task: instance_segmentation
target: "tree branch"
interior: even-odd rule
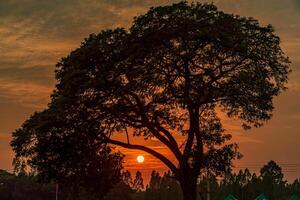
[[[127,139],[127,144],[130,144],[128,131],[127,128],[128,127],[125,127],[125,131]]]
[[[136,100],[137,106],[138,106],[140,110],[140,114],[142,119],[142,124],[149,129],[152,134],[161,142],[167,146],[177,159],[179,163],[180,162],[182,161],[182,155],[178,147],[177,143],[171,134],[162,129],[160,131],[160,127],[162,126],[156,126],[151,122],[150,121],[146,115],[145,105],[144,104],[140,99],[138,95],[137,95],[133,92],[129,92],[130,95]],[[160,132],[164,133],[166,136],[166,137],[160,133]]]
[[[178,148],[177,142],[176,145],[172,143],[172,142],[162,135],[160,134],[158,130],[153,127],[150,123],[147,123],[146,127],[147,127],[156,138],[168,147],[180,163],[182,160],[182,156],[180,151]],[[175,140],[174,137],[173,139]]]
[[[161,161],[167,166],[168,166],[171,171],[177,176],[179,177],[179,171],[175,165],[168,159],[166,157],[150,148],[143,146],[144,145],[129,144],[119,141],[110,139],[106,139],[107,143],[112,144],[123,147],[129,149],[134,149],[143,151],[148,153],[152,155]]]

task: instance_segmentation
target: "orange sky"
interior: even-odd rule
[[[164,0],[54,0],[49,1],[31,0],[0,0],[0,126],[0,169],[12,170],[12,163],[13,154],[9,146],[10,135],[13,130],[19,127],[26,118],[35,111],[45,108],[54,84],[54,66],[61,57],[66,55],[73,49],[79,46],[84,37],[91,33],[96,33],[103,29],[121,26],[128,27],[132,21],[132,17],[145,12],[150,6],[161,5],[178,1]],[[234,140],[240,143],[240,151],[244,154],[244,158],[235,164],[238,168],[248,166],[255,172],[268,160],[273,159],[283,166],[286,177],[290,180],[300,176],[299,146],[300,142],[300,72],[299,68],[300,62],[300,0],[221,0],[214,1],[219,8],[229,12],[257,18],[263,24],[274,24],[277,34],[282,38],[282,47],[291,59],[293,72],[290,77],[289,90],[275,100],[274,118],[262,128],[245,132],[241,130],[237,123],[230,121],[225,121],[226,130],[234,135]],[[134,171],[138,169],[147,174],[154,169],[161,171],[166,169],[161,163],[148,154],[126,150],[125,167]],[[156,141],[145,142],[139,139],[138,142],[146,143],[168,155],[165,149]],[[145,154],[145,162],[137,164],[135,159],[138,154]]]

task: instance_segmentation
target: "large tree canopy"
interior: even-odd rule
[[[239,119],[245,129],[260,126],[272,116],[273,98],[285,89],[289,71],[289,61],[280,47],[280,38],[274,34],[273,26],[261,26],[257,20],[224,13],[211,4],[190,4],[183,2],[168,6],[152,8],[144,15],[136,17],[129,31],[119,28],[90,35],[80,46],[57,64],[56,73],[57,84],[47,111],[60,116],[59,122],[53,123],[45,129],[39,130],[36,126],[24,127],[19,131],[15,132],[13,145],[16,152],[26,152],[17,157],[30,155],[39,160],[40,148],[33,152],[27,151],[27,147],[37,145],[30,140],[22,144],[17,142],[22,132],[31,133],[39,133],[43,139],[47,135],[57,135],[57,137],[70,133],[69,145],[79,145],[71,140],[79,134],[89,135],[95,133],[101,143],[92,143],[100,149],[108,143],[128,148],[146,151],[159,159],[170,168],[181,185],[185,199],[195,199],[196,179],[204,168],[209,168],[210,173],[219,174],[229,169],[232,159],[238,157],[235,144],[224,143],[232,137],[224,132],[218,113],[222,112],[231,118]],[[149,147],[138,144],[131,144],[128,138],[126,142],[113,139],[110,137],[117,134],[131,134],[148,139],[154,137],[168,148],[176,158],[175,162]],[[182,146],[175,138],[176,133],[187,138]],[[51,143],[62,142],[47,138]]]

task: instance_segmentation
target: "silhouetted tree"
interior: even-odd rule
[[[224,112],[230,118],[240,119],[244,128],[258,127],[271,118],[273,107],[273,97],[278,95],[285,87],[289,70],[289,61],[279,46],[280,41],[271,25],[261,27],[257,20],[224,13],[211,4],[206,4],[181,2],[170,6],[152,8],[144,15],[136,17],[129,31],[123,29],[107,30],[97,34],[93,34],[83,42],[81,46],[59,62],[56,69],[56,78],[58,82],[48,109],[54,111],[54,119],[59,115],[64,120],[58,120],[62,125],[51,124],[51,128],[38,134],[38,139],[46,137],[51,140],[53,145],[60,142],[67,130],[77,133],[67,139],[77,146],[83,142],[77,140],[77,134],[90,136],[89,129],[98,136],[100,143],[91,143],[100,146],[102,142],[147,152],[160,160],[170,169],[181,186],[185,200],[194,200],[196,196],[197,177],[207,169],[213,174],[218,175],[230,170],[231,160],[239,157],[236,144],[228,144],[231,135],[225,134],[216,111]],[[33,146],[36,154],[40,155],[40,149],[51,147],[46,144],[42,146],[31,140],[17,141],[29,132],[39,132],[37,126],[24,127],[15,133],[13,145],[18,157],[29,157],[33,155],[18,153]],[[154,137],[173,153],[178,164],[174,164],[168,157],[144,145],[130,143],[128,134],[149,138]],[[46,155],[42,158],[36,157],[33,161],[38,165],[43,165],[54,158],[59,157],[59,153]],[[110,137],[117,134],[124,134],[128,137],[126,142]],[[186,137],[185,143],[181,145],[175,138],[176,133]],[[60,152],[65,154],[63,145]],[[78,151],[83,147],[78,146]]]
[[[66,118],[62,111],[53,107],[42,112],[36,113],[17,130],[13,134],[14,139],[11,144],[16,154],[15,165],[16,171],[22,171],[25,166],[29,166],[38,176],[38,178],[44,181],[53,181],[59,184],[61,189],[66,188],[69,194],[71,199],[78,199],[83,192],[90,193],[89,199],[101,199],[109,190],[113,185],[119,182],[121,178],[122,162],[123,156],[118,153],[112,153],[110,148],[102,142],[101,135],[97,126],[92,120],[84,116],[85,111],[73,113],[73,116],[78,115],[76,118]],[[83,121],[78,123],[75,119],[80,116]]]
[[[136,174],[134,181],[133,179],[132,189],[138,192],[142,191],[144,189],[144,185],[142,175],[140,171],[137,171]]]
[[[275,161],[271,160],[265,165],[261,168],[260,172],[262,179],[267,181],[273,184],[279,184],[287,182],[283,180],[284,176],[281,168]]]
[[[170,172],[162,174],[164,176],[160,176],[158,172],[152,170],[150,182],[147,186],[144,197],[145,200],[165,200],[163,199],[181,200],[182,198],[182,193],[180,190],[180,186],[178,182]]]
[[[297,194],[297,186],[292,184],[288,184],[283,178],[283,174],[281,168],[274,161],[270,161],[260,169],[261,173],[258,177],[255,173],[251,174],[248,169],[240,170],[237,174],[233,173],[227,174],[221,182],[219,187],[219,191],[216,195],[216,199],[222,199],[229,194],[233,194],[237,198],[243,200],[252,200],[256,198],[260,194],[264,194],[270,199],[289,199],[293,194]]]
[[[208,199],[213,200],[224,199],[223,195],[222,197],[222,192],[223,192],[220,188],[217,180],[215,176],[203,176],[200,181],[198,185],[199,196],[199,200],[206,200]],[[207,197],[209,196],[210,198]]]
[[[130,171],[127,170],[123,172],[122,175],[122,181],[124,184],[130,186],[128,187],[132,187],[133,183],[133,182]]]
[[[120,181],[120,182],[114,185],[113,187],[107,194],[104,198],[104,200],[133,200],[134,198],[132,197],[135,192],[131,187],[122,181]]]
[[[300,196],[300,178],[299,178],[295,180],[294,181],[293,183],[288,185],[288,190],[289,194],[293,194],[298,195],[299,198]]]
[[[284,190],[286,182],[283,178],[284,178],[281,167],[274,161],[272,160],[265,165],[261,168],[260,172],[260,176],[262,180],[262,182],[261,187],[265,194],[271,199],[283,199],[285,195]]]
[[[3,170],[0,170],[0,199],[3,200],[38,200],[42,199],[47,200],[52,200],[54,197],[54,184],[48,184],[40,183],[37,181],[37,177],[31,175],[27,175],[23,173],[17,175],[9,173]]]
[[[204,200],[208,199],[208,192],[210,192],[210,200],[218,200],[223,199],[230,194],[240,200],[253,200],[260,194],[264,193],[269,198],[284,200],[290,199],[292,195],[296,195],[300,196],[300,181],[297,179],[292,183],[281,184],[273,182],[273,186],[269,187],[272,183],[264,181],[262,177],[255,174],[251,174],[248,169],[241,170],[237,173],[227,173],[223,180],[217,182],[217,177],[213,176],[203,176],[197,186],[199,191],[201,191],[200,195],[198,195],[197,200]],[[122,173],[122,180],[118,183],[114,185],[112,189],[104,197],[105,200],[163,200],[167,199],[178,200],[182,200],[182,192],[180,188],[179,182],[175,179],[173,174],[169,172],[165,173],[161,177],[157,172],[153,171],[151,176],[151,180],[147,186],[145,191],[137,191],[133,189],[132,178],[128,178],[129,173]],[[0,170],[0,194],[1,200],[7,200],[46,199],[53,199],[55,192],[55,182],[45,183],[38,182],[37,176],[27,174],[22,172],[17,175],[9,173],[3,170]],[[76,196],[76,200],[90,200],[98,198],[94,194],[86,190],[80,190]],[[67,200],[74,200],[74,196],[70,195],[72,188],[68,188],[63,185],[60,188],[60,198]],[[210,188],[208,188],[208,180],[210,184]],[[124,182],[124,180],[132,180],[130,181]],[[138,177],[142,176],[140,173]]]

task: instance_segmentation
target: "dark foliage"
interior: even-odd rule
[[[52,108],[42,112],[36,113],[17,130],[13,133],[14,139],[11,143],[16,153],[16,158],[15,163],[16,171],[24,170],[24,166],[28,170],[37,175],[40,180],[53,181],[67,187],[72,189],[73,198],[79,198],[78,196],[82,190],[93,193],[96,198],[102,197],[113,185],[119,182],[121,175],[123,156],[118,153],[112,153],[110,148],[101,142],[99,131],[92,121],[86,118],[83,122],[87,124],[78,123],[74,118],[65,118],[63,111]]]
[[[37,178],[34,176],[25,176],[27,175],[21,173],[17,176],[13,174],[11,174],[3,170],[0,170],[0,199],[3,200],[39,200],[41,199],[46,200],[50,200],[54,199],[55,195],[54,190],[54,185],[46,184],[37,182]]]
[[[237,173],[228,173],[225,177],[203,176],[199,180],[197,186],[197,200],[207,200],[209,195],[210,200],[219,200],[224,198],[231,194],[236,198],[242,200],[253,200],[262,193],[268,198],[274,200],[289,200],[293,194],[300,197],[300,181],[297,179],[291,183],[286,182],[280,168],[274,161],[270,161],[269,163],[262,167],[260,175],[253,174],[247,169],[241,170]],[[134,187],[132,178],[129,172],[127,171],[122,173],[122,180],[113,187],[104,198],[106,200],[164,200],[168,199],[177,200],[182,200],[183,197],[179,182],[175,178],[173,174],[169,172],[162,175],[155,171],[152,172],[150,181],[145,190],[137,191]],[[53,199],[55,194],[55,183],[43,183],[39,182],[36,176],[21,173],[17,176],[0,170],[0,194],[1,200],[27,200]],[[60,199],[73,200],[90,200],[95,199],[94,194],[83,190],[80,193],[76,198],[70,195],[72,192],[72,188],[68,188],[62,185],[60,188]],[[272,175],[267,177],[263,171],[273,171]],[[279,174],[281,181],[277,182]],[[138,177],[142,178],[142,174],[138,174]]]
[[[57,64],[56,73],[57,84],[47,111],[35,115],[14,133],[13,146],[19,161],[28,158],[31,164],[37,166],[39,172],[46,168],[45,175],[55,169],[69,171],[68,162],[63,162],[65,158],[82,158],[87,155],[84,165],[76,168],[81,173],[89,162],[97,158],[99,152],[109,151],[103,142],[133,149],[143,150],[161,160],[172,172],[180,183],[186,200],[194,200],[196,196],[196,180],[203,170],[209,170],[212,175],[219,175],[229,171],[233,159],[238,158],[237,145],[225,143],[231,136],[225,133],[217,112],[223,112],[230,118],[240,119],[244,128],[258,127],[271,118],[273,107],[273,98],[285,89],[289,71],[289,61],[280,47],[280,38],[275,35],[272,25],[262,26],[254,19],[224,13],[211,4],[206,4],[181,2],[170,6],[152,8],[145,14],[136,18],[129,31],[120,28],[90,35],[80,46]],[[114,140],[111,136],[117,134],[128,134],[128,130],[134,130],[131,134],[148,139],[154,137],[173,153],[179,164],[178,167],[165,156],[146,146]],[[187,138],[183,145],[178,144],[174,137],[176,133]],[[61,166],[57,167],[50,165],[57,158]],[[64,150],[69,151],[72,156],[68,157]],[[119,155],[113,155],[119,162]],[[73,159],[68,159],[71,163],[75,163]],[[53,151],[54,146],[59,149]],[[103,167],[99,165],[99,171]]]

